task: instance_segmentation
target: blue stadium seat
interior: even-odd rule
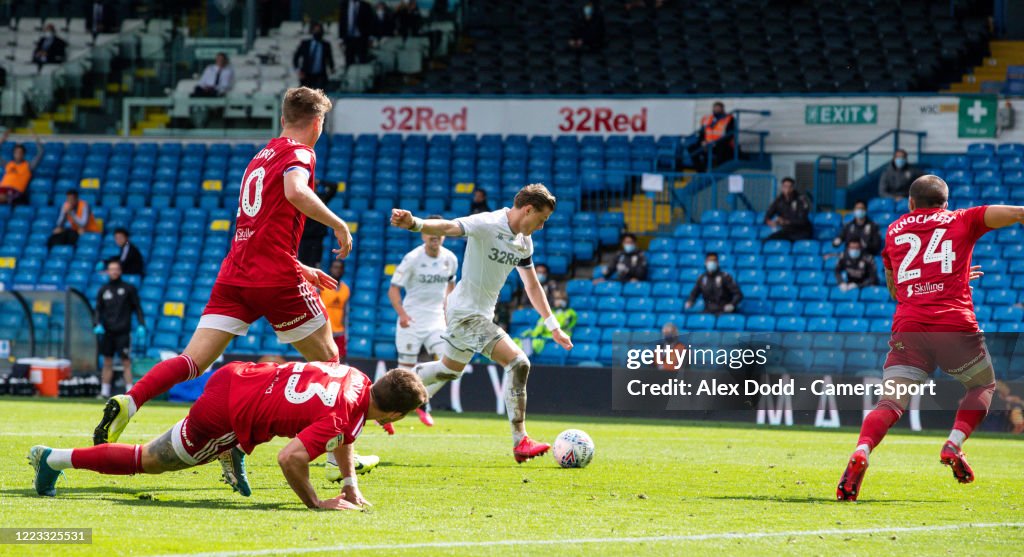
[[[806,320],[803,317],[790,316],[786,317],[779,317],[776,321],[776,330],[783,332],[801,332],[806,330],[807,326]]]
[[[820,318],[812,318],[807,321],[807,332],[828,332],[830,333],[835,332],[838,326],[838,322],[833,318],[822,317]]]

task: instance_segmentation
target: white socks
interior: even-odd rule
[[[51,468],[55,470],[61,470],[73,468],[71,460],[72,449],[52,449],[46,460],[46,464]]]
[[[327,454],[327,463],[331,465],[336,466],[338,465],[334,454],[333,451],[329,451],[325,454]]]
[[[100,392],[101,397],[106,398],[110,398],[111,386],[109,383],[103,383],[101,386],[101,394]]]
[[[957,448],[961,448],[963,444],[967,437],[967,434],[957,429],[953,429],[948,437],[948,441],[954,444]]]
[[[128,414],[129,418],[133,417],[137,412],[137,406],[132,396],[127,395],[128,401],[127,405],[128,407]],[[130,385],[129,388],[130,390]]]
[[[870,455],[871,450],[869,446],[866,444],[860,444],[862,445],[858,445],[855,451],[862,450],[866,453],[864,454]]]

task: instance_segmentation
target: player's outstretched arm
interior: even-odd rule
[[[886,285],[891,297],[894,301],[898,301],[896,290],[895,282],[892,270],[887,268],[885,272]]]
[[[391,225],[413,232],[421,232],[430,235],[437,235],[453,237],[460,237],[466,235],[461,226],[453,221],[442,219],[422,219],[413,216],[410,211],[399,209],[392,209]]]
[[[528,267],[517,267],[520,277],[523,281],[525,290],[533,308],[537,311],[544,320],[544,324],[551,331],[553,340],[566,350],[572,349],[573,344],[570,338],[561,328],[553,314],[543,288],[538,278],[534,266]]]
[[[1024,207],[1018,206],[996,205],[987,206],[984,217],[985,225],[991,228],[996,229],[1006,227],[1015,224],[1024,224]]]
[[[344,500],[340,497],[324,501],[319,499],[309,479],[309,455],[301,441],[295,437],[278,453],[278,462],[286,479],[293,490],[304,504],[309,508],[337,509],[358,508]]]
[[[339,242],[339,249],[335,251],[339,258],[345,258],[350,253],[352,244],[351,234],[346,223],[326,206],[312,189],[308,187],[308,174],[299,170],[294,170],[284,175],[284,191],[286,199],[302,213],[332,229]]]

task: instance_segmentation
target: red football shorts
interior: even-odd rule
[[[188,415],[174,426],[172,433],[172,445],[176,454],[182,461],[192,465],[204,464],[214,459],[222,452],[231,448],[237,444],[237,438],[231,426],[229,403],[229,393],[233,366],[246,364],[239,362],[235,362],[225,366],[213,373],[206,385],[202,394],[191,408]]]
[[[325,310],[318,292],[307,281],[303,280],[294,287],[246,287],[215,283],[198,327],[221,330],[239,336],[246,336],[250,324],[264,316],[272,326],[280,342],[289,344],[306,338],[326,323]]]
[[[963,382],[967,381],[977,373],[992,365],[983,332],[893,332],[889,342],[890,350],[883,368],[886,378],[898,376],[922,382],[938,367],[948,374]]]

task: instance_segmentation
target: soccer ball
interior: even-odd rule
[[[555,460],[562,468],[583,468],[589,464],[595,452],[595,445],[589,435],[579,429],[569,429],[560,433],[554,442],[552,453]]]

